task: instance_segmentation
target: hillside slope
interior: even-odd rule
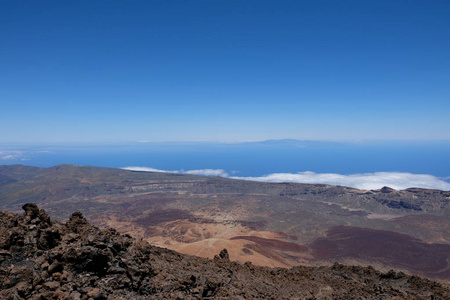
[[[302,265],[331,265],[335,262],[363,265],[372,265],[383,270],[394,268],[408,273],[436,279],[450,280],[450,192],[414,188],[398,191],[387,187],[377,190],[360,190],[339,186],[307,184],[256,182],[180,174],[147,172],[136,172],[118,169],[83,166],[61,165],[49,168],[39,168],[17,165],[13,166],[0,166],[0,209],[20,213],[23,203],[34,202],[51,214],[57,220],[67,220],[73,211],[81,211],[92,224],[104,228],[115,228],[120,232],[144,239],[152,244],[187,254],[212,258],[223,248],[227,248],[231,259],[242,263],[249,261],[256,265],[275,267],[290,267]]]
[[[80,213],[74,213],[66,224],[53,221],[43,210],[39,210],[35,204],[27,204],[23,206],[25,213],[21,216],[6,212],[0,212],[0,298],[5,299],[165,299],[248,299],[253,298],[276,299],[348,299],[352,298],[379,299],[450,299],[450,289],[439,283],[393,271],[382,273],[370,267],[353,267],[336,264],[331,267],[297,267],[290,269],[275,269],[231,262],[227,251],[223,250],[212,260],[179,254],[173,251],[152,246],[143,241],[119,234],[114,230],[101,230],[90,225]]]

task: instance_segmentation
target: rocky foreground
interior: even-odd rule
[[[355,267],[336,264],[331,267],[297,267],[290,269],[275,269],[231,262],[225,249],[213,260],[184,255],[165,249],[152,246],[141,240],[136,240],[127,235],[122,235],[111,229],[102,230],[90,225],[80,213],[74,213],[66,224],[52,221],[48,215],[33,204],[27,204],[23,206],[25,213],[21,216],[6,212],[0,212],[0,299],[187,299],[394,299],[450,299],[450,288],[434,281],[393,271],[382,273],[370,267]]]

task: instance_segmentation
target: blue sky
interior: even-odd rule
[[[235,141],[291,138],[321,140],[450,140],[450,1],[325,1],[321,0],[299,1],[230,0],[200,1],[2,1],[0,5],[0,142],[105,142],[193,140]]]

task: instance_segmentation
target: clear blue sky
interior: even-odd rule
[[[289,138],[324,140],[397,140],[450,139],[450,1],[396,0],[359,1],[311,0],[279,1],[250,0],[176,1],[159,0],[145,1],[32,1],[0,0],[0,142],[54,142],[206,140],[251,140]]]

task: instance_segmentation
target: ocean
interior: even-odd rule
[[[243,177],[256,177],[276,173],[295,173],[302,172],[329,173],[345,175],[381,172],[400,172],[416,174],[428,174],[448,182],[450,174],[450,142],[322,142],[291,140],[273,140],[275,141],[230,143],[206,142],[126,143],[116,144],[58,144],[36,145],[0,145],[0,164],[22,164],[43,167],[48,167],[60,164],[88,165],[119,168],[126,167],[147,167],[161,170],[186,172],[190,170],[219,169],[230,176]]]

